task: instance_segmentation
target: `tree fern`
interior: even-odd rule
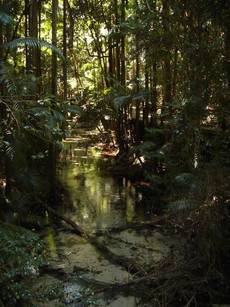
[[[4,44],[3,47],[7,49],[13,49],[26,46],[34,48],[47,48],[52,50],[53,51],[64,61],[65,59],[62,53],[58,48],[44,40],[30,37],[25,37],[27,38],[21,38],[15,39],[9,42]]]

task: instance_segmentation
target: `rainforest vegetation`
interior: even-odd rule
[[[229,218],[230,180],[230,2],[226,0],[54,0],[0,0],[0,306],[33,306],[32,302],[34,293],[23,283],[41,268],[47,268],[44,241],[40,238],[44,227],[37,220],[53,215],[53,224],[64,222],[80,235],[93,244],[95,239],[79,225],[57,212],[69,196],[57,178],[64,147],[63,141],[77,136],[79,127],[97,131],[97,137],[103,148],[102,152],[107,158],[101,167],[103,172],[115,176],[129,178],[144,198],[140,205],[151,210],[149,226],[153,227],[157,223],[169,233],[179,233],[187,243],[183,247],[184,262],[170,260],[153,279],[153,271],[141,270],[134,263],[131,270],[126,259],[115,259],[137,277],[129,284],[121,284],[116,287],[134,287],[146,283],[143,291],[150,306],[211,306],[230,303],[229,287],[230,283],[230,222]]]

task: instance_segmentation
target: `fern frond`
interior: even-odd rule
[[[65,59],[62,52],[55,46],[42,39],[40,39],[29,37],[25,37],[21,38],[15,39],[3,45],[4,48],[14,49],[20,47],[29,46],[27,47],[38,48],[46,48],[50,49],[56,53],[64,62],[65,60]]]

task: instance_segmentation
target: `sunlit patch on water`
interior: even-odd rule
[[[60,172],[60,179],[66,187],[68,189],[73,207],[70,213],[66,210],[66,214],[70,216],[72,220],[82,225],[87,231],[91,231],[124,225],[128,222],[130,222],[137,218],[135,210],[135,202],[142,199],[141,193],[137,193],[135,188],[126,178],[116,179],[111,176],[101,176],[98,166],[98,161],[102,159],[100,147],[96,146],[92,146],[88,140],[79,136],[79,138],[69,140],[64,144],[66,157],[69,163],[62,168]],[[85,145],[83,141],[85,140]]]

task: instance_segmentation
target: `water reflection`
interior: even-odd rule
[[[110,227],[120,226],[132,221],[135,219],[135,201],[142,196],[137,194],[135,189],[127,179],[118,179],[108,176],[101,176],[98,170],[98,161],[101,159],[100,154],[100,150],[96,147],[87,146],[86,149],[84,143],[72,142],[67,142],[65,145],[65,150],[66,160],[70,162],[62,168],[60,172],[60,178],[64,186],[68,189],[73,207],[71,212],[67,211],[64,213],[77,223],[81,224],[86,229],[89,231],[99,229],[104,229]]]

